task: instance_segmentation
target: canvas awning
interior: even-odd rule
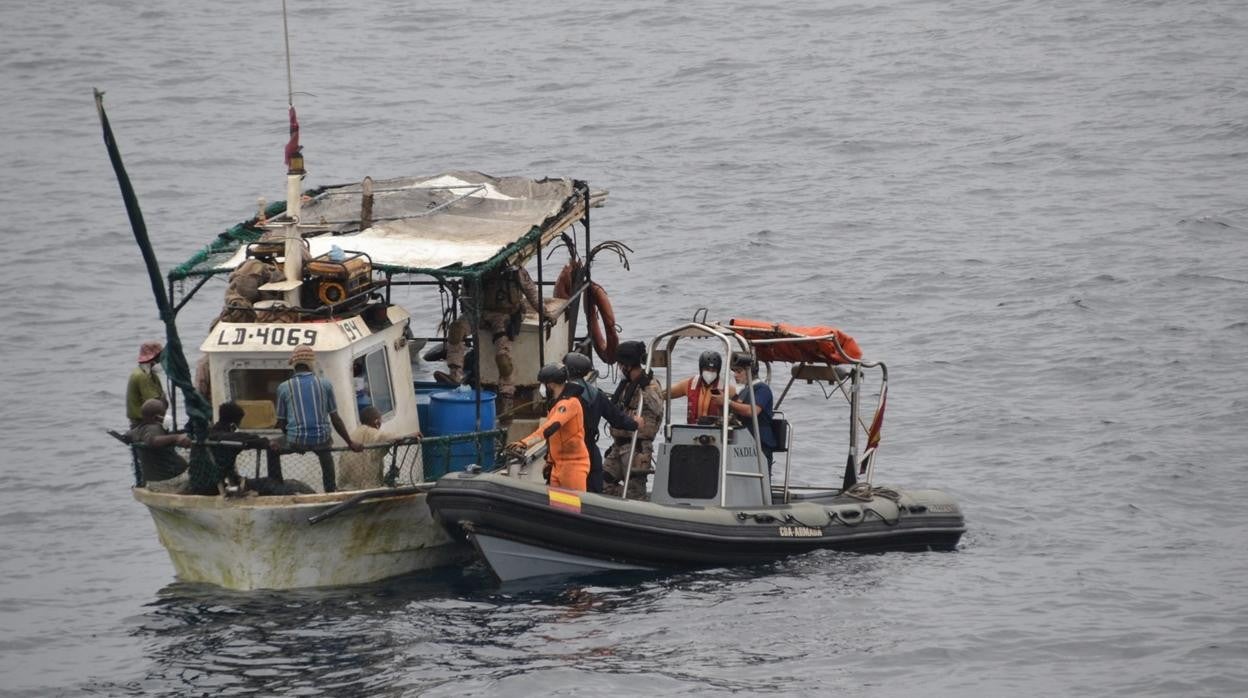
[[[396,272],[420,272],[451,276],[478,273],[504,257],[523,254],[540,237],[543,245],[583,214],[584,201],[573,180],[494,177],[477,172],[459,171],[428,177],[407,177],[373,181],[372,225],[360,230],[362,184],[334,185],[310,192],[311,199],[303,203],[300,230],[307,240],[312,257],[324,254],[336,245],[344,250],[364,252],[371,257],[375,268]],[[227,231],[218,240],[169,274],[170,279],[226,273],[244,261],[246,244],[261,239],[262,231],[251,221]],[[284,207],[270,207],[271,215],[280,215]],[[264,236],[280,236],[280,231],[270,229]]]

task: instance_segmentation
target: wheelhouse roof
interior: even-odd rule
[[[372,225],[361,230],[362,183],[332,185],[309,191],[302,209],[300,227],[313,257],[329,252],[333,246],[369,254],[375,269],[392,273],[425,274],[440,278],[479,276],[505,261],[521,262],[583,217],[591,196],[584,182],[568,179],[533,179],[522,177],[495,177],[472,171],[453,171],[429,177],[405,177],[373,181]],[[186,262],[169,272],[170,281],[230,272],[245,260],[245,245],[260,240],[266,231],[255,217],[228,230]],[[278,202],[266,208],[265,219],[280,216],[285,210],[285,202]]]

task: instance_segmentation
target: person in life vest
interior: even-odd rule
[[[769,386],[758,377],[758,362],[749,354],[739,352],[732,355],[732,372],[737,384],[736,395],[728,404],[729,411],[753,434],[755,417],[757,415],[758,430],[757,439],[770,473],[773,460],[773,453],[777,445],[777,441],[773,427],[773,414],[774,396]]]
[[[669,394],[671,398],[686,397],[688,402],[687,411],[687,424],[697,424],[708,419],[721,417],[724,398],[719,383],[723,360],[719,353],[707,350],[699,356],[699,375],[687,379],[673,385]],[[735,388],[729,385],[729,399],[735,396]]]
[[[629,433],[637,429],[637,422],[613,403],[609,397],[588,381],[588,375],[593,369],[592,359],[584,354],[577,352],[570,352],[563,357],[563,364],[568,369],[569,379],[568,390],[577,389],[584,416],[585,440],[590,459],[590,468],[587,481],[587,488],[589,492],[602,493],[604,484],[603,467],[603,457],[597,443],[599,435],[599,425],[604,416],[613,430],[620,430]]]
[[[508,445],[504,451],[512,455],[520,455],[544,438],[547,442],[547,461],[550,468],[549,486],[578,491],[586,491],[590,461],[585,441],[583,412],[579,398],[568,391],[568,371],[562,364],[552,364],[545,365],[538,373],[539,389],[543,397],[554,402],[544,421],[535,431],[523,438]]]
[[[638,422],[635,442],[633,431],[611,428],[612,445],[608,449],[603,460],[603,470],[605,479],[604,494],[619,496],[623,492],[626,472],[628,477],[626,498],[631,499],[645,499],[647,478],[652,470],[653,441],[661,426],[664,406],[660,389],[651,372],[643,369],[647,356],[646,346],[640,341],[631,340],[620,343],[616,354],[622,378],[610,399],[613,404]],[[633,455],[629,464],[630,449]]]
[[[516,266],[507,266],[487,274],[481,281],[480,317],[477,323],[494,344],[496,365],[498,370],[498,410],[501,416],[510,411],[515,393],[513,378],[514,367],[511,355],[512,341],[517,334],[527,308],[536,313],[541,299],[536,286],[526,269]],[[464,380],[467,349],[466,341],[473,331],[472,317],[476,311],[476,303],[465,293],[461,305],[462,314],[447,328],[446,357],[449,381],[458,384]]]
[[[163,347],[159,342],[146,342],[141,345],[138,356],[138,366],[130,373],[126,393],[126,412],[131,428],[137,427],[143,421],[142,406],[146,401],[154,399],[165,401],[164,391],[161,379],[155,369],[161,358]]]

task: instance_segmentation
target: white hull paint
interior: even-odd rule
[[[154,520],[160,540],[168,552],[180,581],[213,584],[234,590],[285,589],[361,584],[426,569],[456,564],[471,556],[471,549],[452,540],[438,522],[432,518],[422,492],[365,501],[313,526],[307,520],[359,492],[232,499],[153,493],[143,488],[132,488],[135,499],[147,506]]]
[[[641,571],[653,568],[574,555],[481,533],[470,533],[471,538],[497,578],[503,583],[533,578],[564,576],[574,576],[613,571]]]

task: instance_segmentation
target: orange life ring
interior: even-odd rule
[[[553,297],[559,299],[567,299],[571,297],[573,279],[579,270],[580,264],[577,260],[570,260],[562,269],[555,283],[552,294]]]
[[[609,365],[615,364],[619,340],[613,309],[605,289],[596,283],[592,283],[590,288],[586,289],[584,306],[587,324],[596,352],[601,359]]]

